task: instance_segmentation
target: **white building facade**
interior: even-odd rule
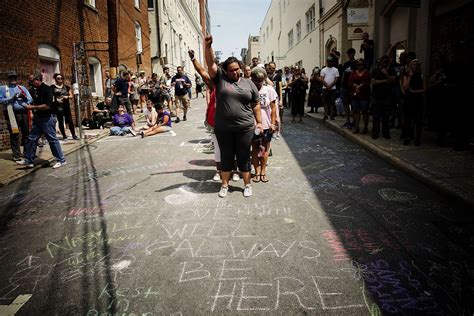
[[[256,57],[260,59],[261,57],[260,44],[260,40],[259,36],[255,36],[249,35],[248,42],[248,48],[245,55],[245,61],[243,58],[242,60],[246,65],[250,65],[253,58]]]
[[[319,1],[311,0],[273,0],[270,5],[264,20],[260,29],[260,50],[261,62],[266,63],[273,61],[277,64],[277,68],[282,68],[288,66],[298,65],[307,69],[307,72],[314,67],[319,64],[319,31],[316,14],[319,9]]]
[[[201,25],[200,21],[199,0],[150,0],[148,3],[150,31],[150,39],[152,67],[154,73],[162,74],[165,66],[170,68],[170,73],[175,73],[178,66],[183,66],[186,73],[193,75],[195,72],[191,61],[188,55],[188,49],[194,49],[196,58],[200,61],[203,62],[203,38]]]
[[[260,41],[261,59],[264,64],[272,60],[276,62],[278,68],[297,65],[310,74],[312,69],[317,66],[323,67],[331,49],[335,48],[341,52],[341,62],[345,61],[347,48],[355,47],[357,53],[356,58],[360,56],[359,49],[361,41],[349,32],[352,26],[357,26],[359,30],[367,31],[371,34],[372,28],[369,22],[373,20],[373,9],[369,9],[366,1],[320,0],[272,0],[260,30]],[[367,22],[348,25],[347,20],[347,10],[351,4],[356,8],[368,8]]]

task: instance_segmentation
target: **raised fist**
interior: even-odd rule
[[[194,59],[195,54],[194,50],[190,49],[189,51],[188,49],[188,54],[192,61],[193,57]]]
[[[211,47],[212,43],[213,43],[213,39],[212,35],[209,35],[205,37],[205,40],[206,46]]]

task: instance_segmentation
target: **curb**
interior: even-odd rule
[[[461,192],[455,187],[449,183],[415,166],[405,159],[398,157],[355,135],[351,132],[322,119],[313,115],[307,115],[315,120],[322,121],[324,125],[344,137],[356,143],[403,172],[428,186],[437,192],[444,195],[445,197],[453,199],[469,207],[474,209],[474,198]]]
[[[37,170],[45,167],[50,165],[50,163],[54,162],[56,158],[52,157],[50,159],[44,160],[39,164],[34,167],[35,168],[28,169],[28,172],[19,173],[11,177],[4,179],[0,181],[0,187],[3,187]],[[109,135],[109,131],[105,131],[101,134],[98,134],[98,136],[76,147],[71,148],[63,152],[64,156],[66,156],[76,151],[96,142],[97,141]]]

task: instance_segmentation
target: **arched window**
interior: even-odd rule
[[[40,68],[41,73],[43,76],[43,80],[46,84],[50,85],[54,82],[53,77],[54,74],[60,72],[60,55],[58,50],[52,46],[47,44],[38,44],[38,52]]]
[[[142,40],[142,30],[140,24],[137,22],[135,22],[135,27],[137,47],[137,53],[142,53],[143,49]]]
[[[101,64],[99,60],[95,57],[89,57],[88,59],[89,71],[89,82],[91,90],[92,95],[95,96],[103,96],[102,75]]]

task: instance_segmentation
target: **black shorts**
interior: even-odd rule
[[[272,134],[269,129],[265,129],[263,132],[263,134],[257,135],[254,134],[253,139],[254,141],[258,140],[262,140],[267,143],[271,141],[272,138]]]

